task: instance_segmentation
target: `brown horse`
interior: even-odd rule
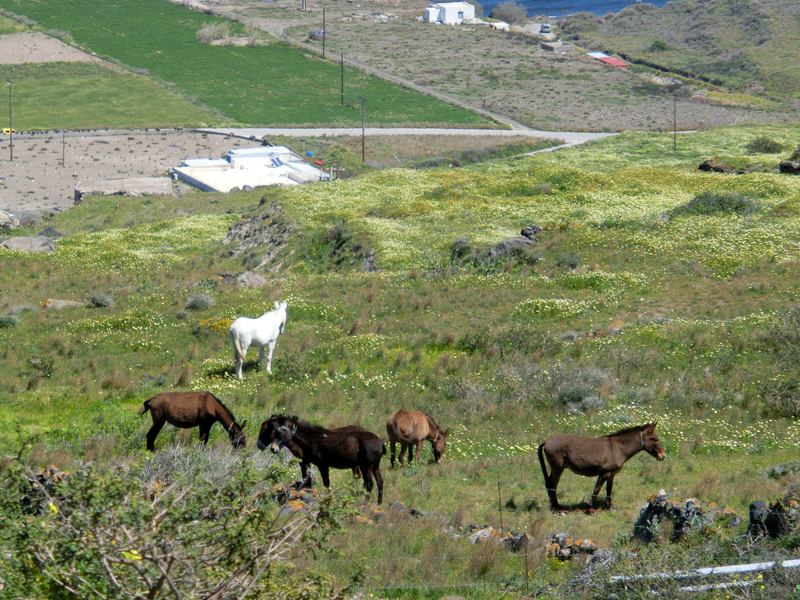
[[[207,444],[210,430],[214,422],[219,422],[227,431],[234,449],[242,448],[247,444],[243,431],[246,421],[238,425],[229,409],[209,391],[193,392],[169,392],[157,394],[144,402],[140,415],[144,415],[149,409],[154,424],[147,433],[147,450],[154,451],[154,442],[165,422],[179,428],[188,428],[199,427],[199,439],[202,444]]]
[[[587,438],[566,434],[555,434],[550,436],[537,449],[552,510],[559,510],[556,491],[561,476],[566,468],[577,474],[587,477],[598,477],[593,491],[590,508],[594,507],[595,501],[604,483],[607,483],[605,507],[610,508],[614,477],[628,460],[643,449],[660,461],[667,457],[655,432],[656,422],[621,430],[614,434],[596,438]],[[549,476],[545,464],[545,455],[551,470]]]
[[[268,447],[275,453],[281,446],[288,448],[292,454],[301,460],[301,471],[304,486],[310,486],[309,464],[318,466],[324,486],[330,488],[329,469],[353,469],[354,476],[358,468],[363,478],[363,482],[368,494],[373,490],[373,476],[378,485],[378,504],[382,503],[383,489],[383,478],[380,472],[380,461],[386,450],[382,440],[376,435],[358,426],[349,426],[337,429],[328,429],[306,423],[293,416],[273,415],[262,424],[257,444],[259,449],[263,451]]]
[[[402,467],[405,457],[406,451],[409,451],[409,466],[413,460],[415,445],[418,459],[424,440],[431,441],[435,462],[440,462],[446,446],[446,440],[449,430],[443,431],[431,416],[421,410],[408,411],[399,410],[392,413],[387,422],[386,428],[390,443],[391,451],[391,465],[394,466],[396,443],[400,443],[401,449],[399,461]]]

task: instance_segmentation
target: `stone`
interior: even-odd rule
[[[257,288],[266,286],[269,282],[264,276],[251,271],[247,271],[237,276],[236,281],[239,287],[246,288]]]
[[[46,309],[60,309],[72,307],[81,307],[85,306],[85,303],[67,300],[52,299],[48,299],[43,306]]]
[[[41,231],[38,235],[46,237],[53,239],[63,237],[63,234],[58,231],[54,227],[50,226]]]
[[[0,243],[0,247],[31,253],[47,253],[54,252],[56,248],[55,242],[50,238],[43,236],[24,236],[10,238]]]
[[[528,246],[534,243],[530,238],[524,237],[512,237],[514,238],[509,238],[501,242],[490,249],[489,254],[493,257],[506,252],[515,248],[519,248]]]

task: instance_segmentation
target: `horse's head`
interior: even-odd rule
[[[666,454],[663,448],[655,431],[657,421],[645,426],[641,431],[642,448],[659,461],[664,460],[666,456]]]
[[[261,426],[257,442],[257,446],[262,452],[273,444],[275,433],[275,420],[277,419],[277,415],[272,415],[271,417],[263,422]],[[277,449],[272,449],[273,453],[277,451]]]
[[[296,424],[288,417],[281,415],[272,415],[269,419],[263,422],[261,428],[258,439],[257,446],[262,451],[269,447],[272,453],[276,453],[287,443],[291,440],[296,429]]]
[[[247,421],[245,420],[240,424],[234,421],[231,425],[228,431],[232,446],[235,449],[245,448],[246,444],[246,440],[244,431]]]
[[[438,431],[437,435],[432,444],[432,448],[434,456],[435,462],[438,463],[440,462],[444,453],[446,445],[446,438],[449,432],[449,428],[445,432]]]

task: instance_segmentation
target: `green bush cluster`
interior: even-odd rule
[[[708,190],[697,195],[689,202],[672,210],[671,214],[676,215],[711,215],[719,213],[733,213],[741,215],[751,214],[760,210],[760,205],[755,199],[741,192],[719,192]]]

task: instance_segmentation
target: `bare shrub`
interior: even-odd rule
[[[215,301],[213,297],[206,293],[198,293],[189,297],[185,306],[186,309],[198,311],[207,309],[215,304]]]
[[[196,42],[204,44],[210,44],[216,41],[224,41],[229,40],[231,36],[230,25],[224,22],[216,22],[214,23],[207,23],[203,25],[196,35]]]
[[[800,414],[800,385],[796,379],[784,382],[764,384],[761,389],[762,401],[768,413],[778,417],[797,418]]]

